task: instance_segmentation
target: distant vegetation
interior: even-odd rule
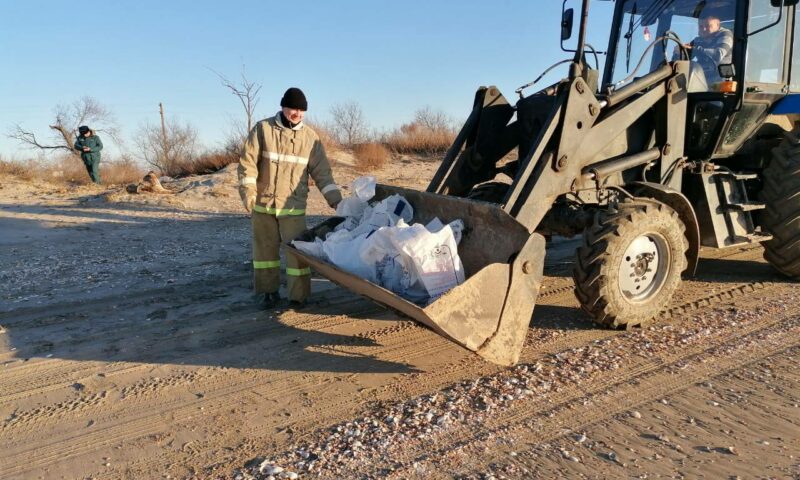
[[[356,168],[363,172],[367,172],[379,169],[385,165],[390,159],[391,155],[389,151],[383,144],[374,142],[369,142],[356,145],[353,149],[354,157],[356,161]]]
[[[81,185],[91,183],[86,171],[82,163],[70,155],[62,155],[55,159],[47,160],[42,159],[34,160],[6,160],[0,156],[0,176],[7,175],[30,181],[46,181],[51,183],[72,184]],[[120,185],[138,181],[145,173],[144,168],[138,163],[128,158],[121,158],[114,160],[101,162],[100,171],[101,178],[104,184]]]
[[[239,160],[249,127],[255,124],[253,116],[261,86],[247,79],[243,66],[241,80],[237,83],[216,72],[224,87],[236,96],[244,110],[244,118],[231,121],[228,135],[220,147],[201,151],[197,130],[191,123],[162,115],[161,122],[144,123],[136,132],[133,151],[114,159],[104,153],[101,163],[101,176],[103,183],[116,184],[136,181],[150,168],[159,174],[174,177],[213,173]],[[307,118],[307,123],[316,131],[334,163],[337,151],[351,151],[357,168],[365,172],[381,168],[398,155],[441,156],[452,144],[457,131],[454,121],[442,112],[426,107],[416,111],[412,120],[388,132],[380,132],[370,128],[361,106],[356,101],[347,101],[331,106],[328,122],[317,122]],[[92,97],[82,97],[71,104],[56,106],[45,136],[17,124],[12,126],[6,135],[38,153],[37,159],[21,161],[0,158],[0,175],[12,175],[23,178],[83,184],[89,181],[80,157],[72,148],[78,126],[88,124],[100,135],[106,145],[115,144],[124,152],[130,151],[122,142],[116,121],[111,111]]]

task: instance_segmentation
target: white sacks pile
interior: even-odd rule
[[[292,245],[300,251],[331,263],[346,271],[368,280],[420,305],[427,305],[447,291],[464,282],[463,266],[456,250],[465,224],[459,219],[444,225],[437,217],[426,225],[417,223],[409,225],[414,215],[414,209],[403,196],[396,194],[372,205],[367,202],[375,196],[375,177],[358,177],[352,184],[354,195],[343,200],[337,208],[337,215],[346,218],[324,240],[318,238],[313,242],[292,241]]]

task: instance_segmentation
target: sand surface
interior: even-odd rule
[[[4,177],[0,183],[0,478],[267,478],[271,465],[307,477],[350,478],[799,478],[800,466],[800,287],[775,273],[763,260],[760,246],[704,251],[696,278],[685,281],[662,319],[648,327],[623,332],[597,328],[578,308],[569,274],[576,240],[558,240],[549,246],[543,287],[519,366],[510,369],[493,365],[415,323],[314,276],[312,304],[302,310],[258,311],[250,293],[249,219],[240,208],[233,169],[165,184],[175,195],[128,195],[118,188],[35,185]],[[402,158],[376,174],[381,182],[423,189],[437,167],[434,163]],[[310,223],[332,214],[317,191],[312,190]],[[343,160],[334,171],[344,185],[358,175]]]

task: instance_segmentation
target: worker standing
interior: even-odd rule
[[[102,140],[86,125],[78,127],[79,134],[74,145],[74,149],[80,152],[81,158],[92,181],[97,184],[100,184],[99,166],[101,155],[100,153],[103,147]]]
[[[272,308],[279,302],[280,268],[279,249],[281,242],[290,241],[306,229],[305,213],[308,190],[308,175],[312,177],[330,207],[335,208],[342,198],[339,188],[334,181],[330,164],[317,133],[302,123],[308,107],[306,98],[300,88],[287,89],[280,102],[281,110],[274,116],[258,122],[248,135],[238,168],[239,190],[245,209],[252,214],[254,286],[255,292],[263,296],[261,303],[262,308]],[[290,254],[286,257],[287,292],[290,303],[295,308],[301,308],[310,294],[310,268]]]

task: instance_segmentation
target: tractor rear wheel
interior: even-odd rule
[[[773,149],[770,163],[763,171],[763,187],[760,198],[766,205],[766,209],[761,212],[760,219],[761,227],[774,238],[764,243],[764,258],[778,271],[791,278],[800,278],[800,128],[788,134],[787,138],[777,147]]]
[[[575,284],[575,293],[583,309],[599,324],[616,328],[639,325],[655,317],[668,303],[681,280],[681,274],[687,268],[686,252],[688,243],[684,235],[685,228],[678,215],[673,209],[663,203],[648,199],[626,200],[613,209],[599,211],[596,215],[593,224],[584,231],[583,244],[577,251],[577,259],[573,272]]]

